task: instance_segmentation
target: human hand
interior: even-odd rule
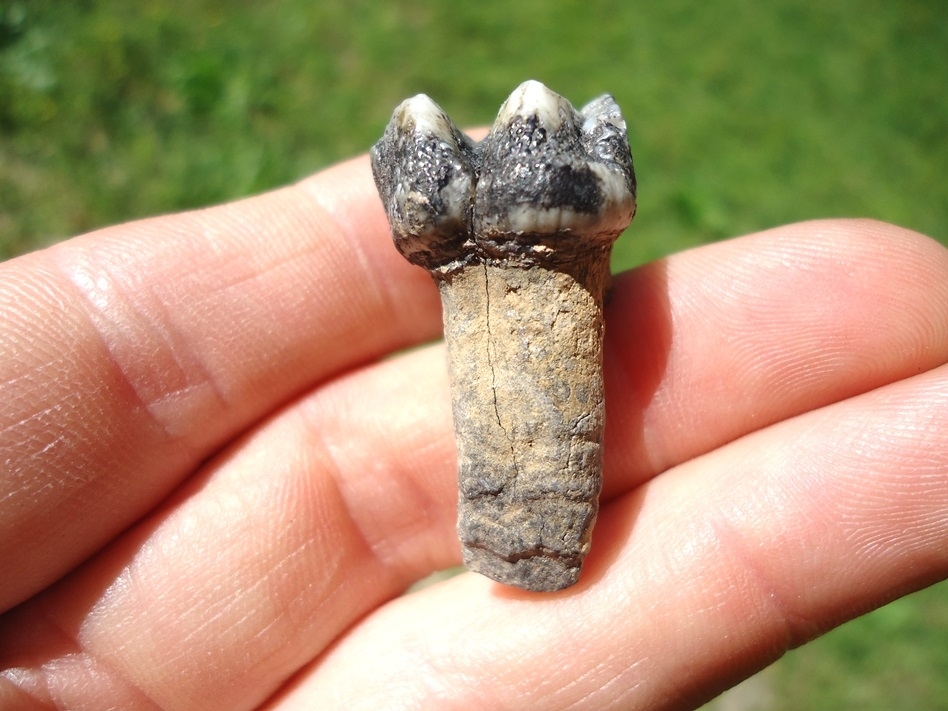
[[[947,576],[948,565],[948,252],[909,230],[866,221],[808,222],[686,252],[617,277],[608,307],[605,364],[608,407],[604,501],[583,575],[576,587],[554,594],[525,593],[468,573],[405,597],[400,593],[430,572],[457,564],[453,437],[443,346],[426,344],[441,328],[437,293],[424,270],[409,266],[393,248],[365,159],[358,159],[283,190],[216,208],[121,225],[0,265],[0,571],[0,708],[255,708],[682,708],[697,704],[841,621]]]

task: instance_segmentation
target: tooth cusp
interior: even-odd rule
[[[548,247],[565,246],[563,239],[581,233],[584,240],[608,242],[615,239],[628,223],[634,211],[634,183],[632,163],[621,114],[612,97],[602,96],[577,112],[568,101],[535,82],[526,82],[514,92],[502,108],[488,136],[480,148],[483,163],[475,193],[474,230],[480,241],[496,247],[505,235],[528,235],[553,237]]]
[[[476,181],[476,158],[473,142],[460,132],[441,108],[424,94],[406,100],[397,107],[383,137],[371,151],[373,173],[391,225],[396,246],[409,261],[429,269],[454,261],[464,261],[470,251],[467,247],[471,225],[471,207]]]

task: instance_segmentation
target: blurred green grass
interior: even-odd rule
[[[948,242],[948,26],[940,0],[873,1],[729,0],[700,3],[603,0],[446,3],[431,0],[320,2],[309,0],[230,1],[4,0],[0,2],[0,260],[80,232],[131,218],[216,203],[281,185],[366,149],[378,138],[395,105],[409,94],[428,92],[461,125],[488,124],[509,91],[525,78],[537,78],[579,104],[606,90],[615,95],[628,120],[640,187],[638,217],[616,248],[615,268],[622,269],[695,245],[796,220],[834,216],[866,216],[892,221]],[[948,590],[943,584],[890,605],[786,656],[768,676],[784,708],[944,709],[948,696]]]
[[[948,24],[938,0],[894,3],[830,0],[816,4],[798,0],[647,3],[610,1],[441,3],[433,0],[323,2],[274,0],[268,2],[72,0],[15,0],[0,7],[0,259],[97,226],[149,214],[206,205],[280,185],[366,149],[378,138],[395,104],[420,90],[434,97],[461,125],[487,124],[508,92],[525,77],[538,78],[579,104],[605,90],[615,94],[629,121],[640,184],[640,208],[634,227],[617,247],[617,269],[704,242],[801,219],[831,216],[870,216],[899,223],[944,240],[948,235],[948,199],[943,172],[948,162]]]

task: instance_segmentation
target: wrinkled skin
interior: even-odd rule
[[[948,554],[948,252],[932,240],[900,228],[868,221],[823,221],[792,225],[682,253],[617,277],[606,312],[606,463],[602,507],[583,578],[565,592],[537,596],[467,573],[409,596],[399,596],[412,582],[461,559],[455,531],[455,465],[445,354],[436,340],[441,325],[437,292],[428,275],[397,255],[364,158],[338,166],[289,188],[221,207],[115,226],[0,265],[0,571],[0,708],[242,709],[339,708],[531,709],[688,708],[838,623],[946,576]]]

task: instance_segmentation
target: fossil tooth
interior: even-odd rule
[[[467,567],[501,582],[534,591],[554,591],[576,583],[589,545],[601,487],[604,414],[602,370],[603,302],[612,244],[634,215],[636,186],[624,120],[612,97],[602,96],[577,112],[568,101],[537,82],[527,81],[509,95],[484,142],[474,144],[460,133],[441,109],[424,95],[404,101],[395,111],[382,139],[372,150],[373,171],[398,249],[408,260],[431,271],[442,296],[445,338],[448,346],[459,469],[459,531]]]

